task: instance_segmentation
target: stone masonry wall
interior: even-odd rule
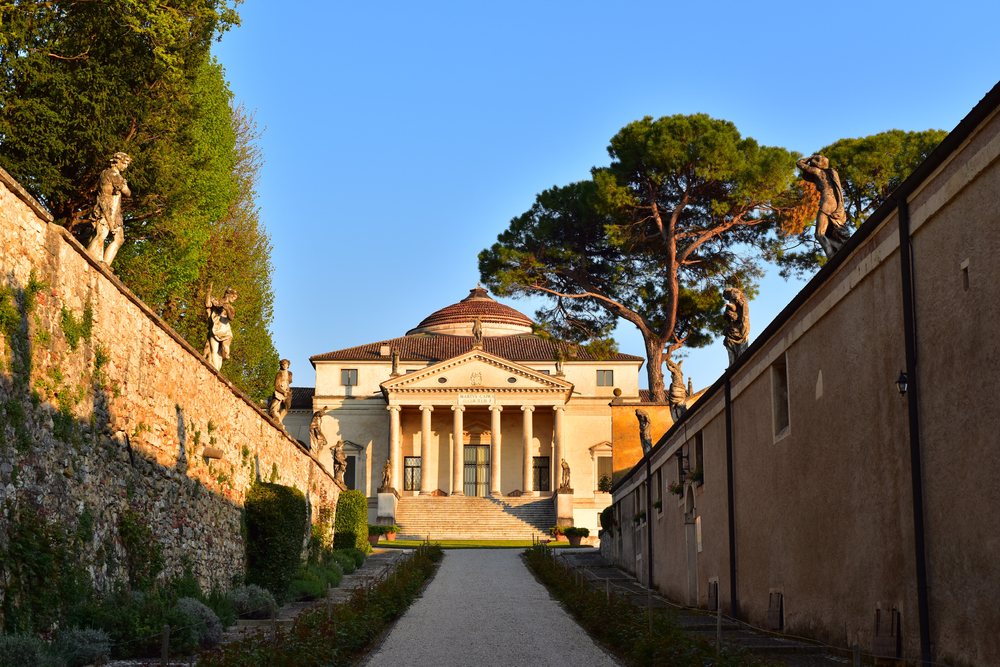
[[[31,312],[23,312],[14,341],[0,331],[0,528],[14,505],[31,504],[48,518],[76,531],[81,513],[93,515],[93,538],[83,549],[96,586],[105,590],[123,575],[124,551],[117,532],[118,517],[126,507],[148,518],[167,564],[165,576],[177,575],[188,562],[204,587],[228,583],[245,568],[240,508],[256,475],[307,492],[314,519],[323,506],[334,507],[340,490],[329,472],[298,443],[273,424],[264,412],[213,368],[106,269],[92,260],[82,247],[7,175],[0,169],[0,287],[12,288],[19,302],[33,277],[41,285]],[[202,458],[206,445],[222,449],[222,459]]]

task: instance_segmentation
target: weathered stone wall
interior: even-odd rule
[[[43,285],[30,312],[23,311],[14,336],[0,335],[3,364],[0,373],[0,403],[4,407],[0,427],[0,504],[30,503],[47,516],[74,531],[85,510],[94,516],[94,538],[83,548],[96,584],[103,589],[122,575],[123,549],[117,533],[118,516],[127,507],[147,517],[165,556],[168,576],[178,574],[188,562],[203,585],[226,584],[245,567],[240,508],[259,468],[262,479],[296,487],[308,494],[314,517],[321,507],[335,505],[339,490],[330,473],[299,444],[274,425],[260,408],[231,384],[106,269],[93,261],[82,247],[0,169],[0,271],[2,286],[13,289],[20,303],[32,277]],[[222,449],[222,459],[202,458],[206,445]]]

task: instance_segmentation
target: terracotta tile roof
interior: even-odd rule
[[[292,398],[291,409],[298,410],[313,410],[313,397],[315,393],[315,388],[311,387],[295,387],[291,387],[292,393]]]
[[[649,403],[647,402],[652,402],[651,391],[647,389],[639,389],[639,398],[640,402]]]
[[[461,324],[468,323],[478,316],[484,324],[500,324],[522,326],[530,329],[532,322],[530,318],[510,307],[495,301],[490,297],[485,289],[478,287],[470,291],[469,296],[457,303],[448,306],[433,313],[420,322],[418,326],[408,332],[410,334],[429,327],[450,324]]]
[[[473,349],[474,338],[470,336],[454,336],[427,334],[418,334],[320,354],[310,357],[311,362],[339,360],[364,361],[384,360],[390,361],[389,357],[380,357],[380,347],[384,345],[400,350],[401,361],[437,362],[461,355]],[[555,361],[555,344],[530,334],[515,334],[506,336],[488,336],[484,338],[483,350],[514,362],[541,361]],[[643,361],[642,357],[618,353],[609,358],[615,361]],[[593,361],[593,357],[580,347],[574,360],[581,361]]]

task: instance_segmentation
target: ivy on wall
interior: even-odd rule
[[[300,561],[307,518],[306,500],[304,494],[296,488],[264,482],[253,484],[247,494],[245,505],[247,532],[247,583],[256,584],[272,592],[279,600],[284,598]]]

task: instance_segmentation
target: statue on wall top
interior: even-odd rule
[[[338,441],[334,446],[332,452],[333,463],[335,480],[341,487],[345,487],[344,476],[347,466],[347,457],[343,445],[343,441]]]
[[[729,355],[729,365],[731,366],[742,353],[747,349],[750,329],[747,298],[740,289],[733,287],[724,289],[723,296],[726,301],[724,316],[726,323],[724,331],[724,343]]]
[[[820,200],[815,225],[815,236],[829,260],[851,236],[843,201],[843,191],[837,171],[829,167],[829,159],[819,154],[799,159],[796,165],[802,170],[804,179],[814,184],[820,196]]]
[[[380,492],[385,491],[389,491],[391,488],[391,463],[389,459],[387,459],[382,470],[382,485],[379,490]]]
[[[392,365],[391,372],[391,377],[396,377],[400,375],[399,368],[400,357],[400,353],[398,349],[393,348],[391,352],[391,361]]]
[[[473,323],[472,330],[472,334],[475,340],[474,345],[475,348],[483,348],[483,326],[480,317],[476,316]]]
[[[274,390],[268,411],[271,417],[280,423],[291,409],[292,395],[291,387],[292,377],[292,373],[288,370],[291,362],[287,359],[281,359],[279,365],[279,369],[276,374],[274,382]]]
[[[639,423],[640,441],[644,456],[651,450],[653,445],[650,430],[650,418],[647,412],[641,409],[636,409],[635,414]]]
[[[96,204],[90,216],[96,233],[88,247],[88,252],[94,259],[103,263],[109,268],[124,241],[123,218],[121,211],[121,196],[132,196],[127,182],[121,174],[130,164],[131,158],[123,152],[116,152],[110,159],[110,166],[101,172],[98,180]],[[112,241],[105,250],[104,244],[109,234],[113,235]]]
[[[222,299],[216,299],[211,296],[214,283],[211,283],[206,296],[206,312],[209,323],[209,329],[203,355],[216,370],[220,370],[223,361],[229,359],[231,342],[233,338],[233,334],[230,324],[235,314],[233,304],[239,295],[233,288],[227,288]]]
[[[571,489],[570,478],[570,467],[564,457],[561,461],[561,476],[560,489]]]
[[[328,443],[327,439],[323,433],[322,428],[322,419],[326,411],[321,409],[314,412],[310,424],[310,439],[311,449],[316,452],[315,456],[318,456]]]
[[[672,417],[674,421],[679,420],[682,415],[687,411],[687,402],[689,397],[682,370],[683,359],[676,363],[669,359],[666,363],[671,375],[671,381],[667,397]]]

